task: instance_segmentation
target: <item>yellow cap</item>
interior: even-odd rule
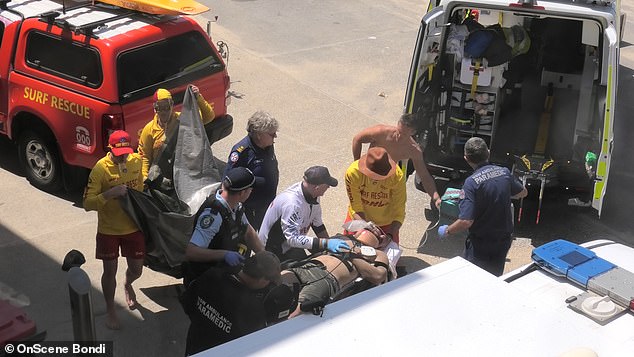
[[[168,90],[161,88],[159,88],[155,93],[154,98],[154,102],[166,99],[172,99],[172,95],[171,94]]]

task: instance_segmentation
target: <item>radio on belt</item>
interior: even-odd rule
[[[600,323],[606,323],[628,309],[634,310],[634,273],[619,267],[599,257],[590,250],[565,240],[560,239],[546,244],[534,249],[532,255],[533,261],[543,269],[555,275],[564,277],[588,290],[574,298],[568,299],[570,308],[587,316]]]

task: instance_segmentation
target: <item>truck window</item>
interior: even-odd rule
[[[188,83],[195,79],[207,76],[222,70],[224,65],[219,60],[204,35],[199,32],[193,31],[122,53],[117,59],[119,91],[121,103],[144,97],[145,89],[170,81],[170,87]]]
[[[93,48],[46,34],[33,31],[27,36],[26,53],[26,62],[29,67],[93,88],[97,88],[101,85],[103,78],[99,53]]]

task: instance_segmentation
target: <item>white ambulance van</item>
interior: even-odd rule
[[[425,159],[437,182],[461,182],[470,171],[463,158],[464,143],[472,136],[482,137],[491,148],[491,162],[509,167],[524,183],[569,188],[573,192],[588,192],[587,205],[593,207],[600,215],[607,184],[612,148],[620,38],[624,19],[620,14],[620,1],[602,0],[432,0],[428,13],[423,17],[414,51],[405,101],[405,113],[417,113],[420,126],[418,141],[424,148]]]

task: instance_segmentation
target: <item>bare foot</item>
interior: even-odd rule
[[[119,330],[120,328],[120,323],[117,315],[115,311],[111,311],[113,312],[108,312],[106,318],[106,324],[105,322],[106,327],[112,330]]]
[[[129,308],[130,310],[135,309],[137,304],[135,291],[134,290],[130,284],[126,284],[125,286],[124,284],[124,289],[126,301]]]

